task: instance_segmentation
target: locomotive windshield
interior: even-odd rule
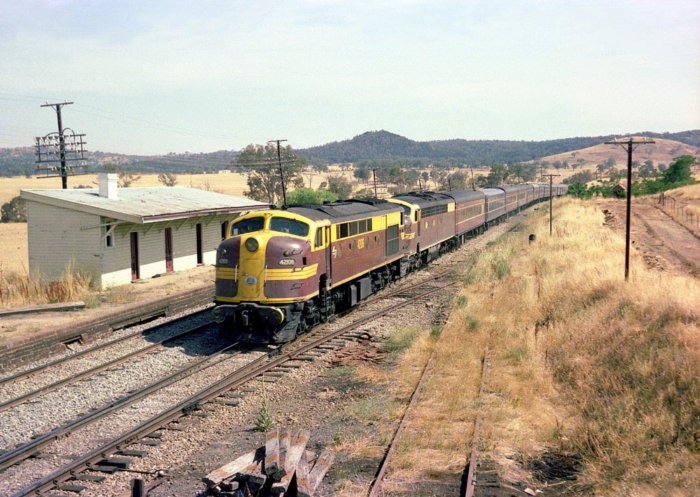
[[[256,231],[261,231],[264,226],[264,217],[256,217],[252,218],[244,219],[233,224],[231,230],[231,236],[235,236]]]
[[[304,237],[308,235],[309,231],[309,226],[305,223],[292,219],[280,217],[271,217],[269,229],[272,231],[276,231]]]

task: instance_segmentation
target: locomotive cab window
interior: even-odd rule
[[[233,224],[231,230],[231,236],[235,236],[256,231],[261,231],[264,226],[264,217],[253,217],[255,218],[244,219]]]
[[[272,231],[282,232],[302,237],[309,235],[309,226],[305,223],[292,219],[280,217],[271,217],[269,229]]]
[[[317,248],[323,246],[323,228],[318,227],[316,231],[315,242],[314,247]]]

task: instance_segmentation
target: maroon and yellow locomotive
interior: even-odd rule
[[[387,200],[351,200],[315,206],[259,211],[242,216],[231,224],[228,238],[221,243],[217,251],[216,272],[216,291],[214,316],[225,330],[238,333],[245,341],[265,343],[284,343],[321,322],[326,321],[338,311],[352,307],[390,282],[423,265],[515,212],[549,196],[549,188],[542,185],[519,185],[514,187],[443,192],[417,192],[402,194]],[[556,185],[551,194],[566,194],[566,185]]]

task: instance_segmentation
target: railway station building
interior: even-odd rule
[[[261,202],[193,188],[169,187],[118,188],[117,174],[100,174],[99,188],[55,190],[21,190],[21,198],[25,199],[28,225],[29,271],[50,278],[59,278],[71,265],[75,270],[90,272],[97,287],[104,288],[204,265],[214,264],[218,244],[224,237],[230,221],[243,213],[269,207]]]

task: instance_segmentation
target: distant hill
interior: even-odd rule
[[[426,162],[448,162],[467,163],[473,165],[489,165],[499,163],[522,162],[581,149],[598,145],[620,135],[613,135],[593,137],[579,137],[542,141],[474,140],[453,139],[449,140],[419,142],[382,130],[363,133],[351,139],[305,149],[296,150],[298,154],[306,156],[309,161],[321,161],[333,163],[392,160],[400,160]],[[642,132],[633,134],[676,141],[700,148],[700,130],[666,133]]]
[[[522,162],[544,158],[551,161],[564,160],[571,162],[571,154],[582,149],[599,146],[605,141],[618,136],[578,137],[541,141],[473,140],[456,139],[420,142],[386,131],[382,130],[363,133],[351,139],[295,151],[299,155],[303,155],[311,162],[341,163],[371,161],[400,161],[406,165],[444,164],[449,165],[469,164],[479,166],[513,162]],[[149,173],[169,172],[180,173],[211,172],[228,168],[237,155],[236,151],[223,150],[209,153],[189,154],[169,154],[162,156],[140,156],[96,151],[87,153],[87,171],[98,171],[107,163],[117,164],[120,170]],[[37,174],[33,147],[0,148],[0,176],[16,176]],[[685,146],[700,147],[700,129],[675,133],[642,132],[633,134],[680,143],[667,148],[672,155],[675,149],[686,150]],[[613,155],[605,146],[603,154]]]
[[[609,158],[613,158],[619,167],[627,164],[627,152],[621,147],[599,143],[594,146],[545,157],[541,159],[553,163],[566,161],[569,165],[576,164],[580,166],[595,165],[605,162]],[[700,156],[700,147],[665,138],[653,137],[656,143],[648,145],[641,145],[634,151],[633,160],[641,163],[651,159],[655,164],[662,163],[669,165],[675,157],[682,155]],[[650,132],[644,136],[651,136]]]

